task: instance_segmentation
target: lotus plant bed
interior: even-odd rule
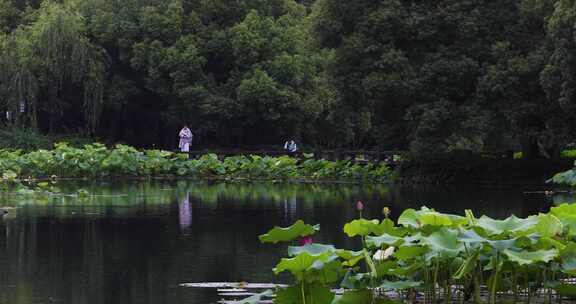
[[[550,212],[522,218],[513,215],[502,221],[485,216],[477,218],[469,209],[462,215],[445,214],[425,207],[405,210],[394,223],[389,217],[390,209],[384,208],[383,220],[362,218],[363,203],[357,202],[360,217],[344,225],[343,231],[347,236],[356,240],[358,247],[353,250],[337,248],[333,245],[316,243],[312,239],[321,227],[307,224],[300,220],[286,228],[276,227],[259,237],[262,243],[276,244],[281,243],[287,244],[287,255],[272,269],[275,274],[289,273],[293,279],[291,285],[251,296],[236,303],[257,303],[271,292],[275,293],[274,304],[294,304],[389,303],[393,302],[418,303],[557,303],[576,300],[576,205],[566,204],[551,208]]]
[[[392,172],[384,162],[361,165],[350,161],[339,161],[317,160],[312,158],[301,160],[287,156],[273,157],[252,155],[248,156],[234,156],[220,159],[214,154],[208,154],[196,159],[188,159],[188,154],[157,150],[148,150],[140,151],[130,146],[120,145],[110,148],[100,144],[92,144],[79,148],[72,147],[64,143],[58,143],[53,150],[40,150],[26,153],[21,151],[0,150],[0,173],[11,172],[21,177],[42,178],[116,178],[186,178],[216,180],[263,180],[306,181],[341,181],[379,183],[390,181]]]

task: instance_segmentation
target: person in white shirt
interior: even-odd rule
[[[285,142],[284,149],[285,150],[291,153],[297,152],[298,148],[297,145],[294,140],[290,140]]]
[[[192,143],[193,135],[191,131],[186,124],[179,133],[180,140],[179,143],[179,149],[183,152],[188,152],[190,151],[190,147]]]

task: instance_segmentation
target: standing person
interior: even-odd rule
[[[186,124],[184,126],[179,133],[180,140],[179,143],[179,147],[182,153],[183,152],[188,152],[190,151],[190,147],[192,143],[193,135],[191,131]]]
[[[298,148],[297,145],[293,139],[290,140],[285,142],[284,149],[285,150],[291,153],[297,152]]]

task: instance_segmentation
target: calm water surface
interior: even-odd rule
[[[352,249],[359,245],[344,236],[340,227],[357,216],[354,207],[356,200],[364,200],[369,216],[378,217],[384,206],[390,206],[396,216],[405,208],[427,205],[443,212],[461,213],[466,208],[495,217],[505,217],[513,213],[520,217],[546,210],[554,200],[573,200],[569,196],[546,197],[538,193],[523,193],[539,189],[534,187],[499,188],[433,188],[409,189],[380,186],[268,184],[212,184],[185,182],[132,183],[72,183],[60,186],[67,194],[83,188],[96,195],[88,198],[30,199],[7,197],[0,198],[1,205],[18,206],[0,220],[0,304],[58,303],[75,304],[181,304],[214,303],[218,298],[214,291],[178,287],[181,282],[278,282],[270,270],[285,252],[285,246],[260,245],[256,237],[275,225],[289,225],[298,219],[321,224],[321,231],[316,238],[316,242],[329,242],[341,247]]]

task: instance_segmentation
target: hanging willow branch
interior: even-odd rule
[[[2,97],[0,100],[0,108],[17,113],[22,102],[25,107],[30,109],[27,116],[23,117],[14,116],[17,120],[16,123],[21,123],[28,124],[35,128],[36,126],[36,116],[35,105],[37,97],[38,87],[38,80],[21,57],[22,54],[15,36],[5,36],[0,38],[0,93]]]
[[[103,96],[106,58],[102,49],[92,44],[86,37],[86,32],[83,17],[65,5],[46,1],[41,6],[38,19],[31,25],[15,32],[5,40],[13,42],[19,51],[13,54],[0,54],[0,65],[4,64],[11,67],[0,69],[0,90],[5,90],[6,103],[16,107],[23,101],[29,102],[28,110],[36,112],[36,101],[40,91],[57,93],[44,95],[53,96],[45,100],[46,108],[53,111],[58,108],[56,97],[66,85],[80,86],[83,91],[82,105],[86,122],[86,127],[93,133],[97,127],[103,101]]]

